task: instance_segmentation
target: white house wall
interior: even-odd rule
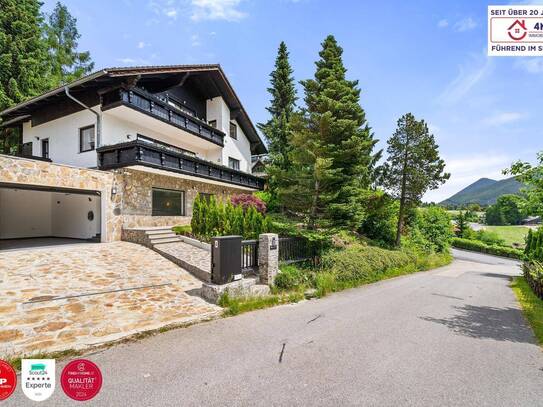
[[[49,139],[49,157],[54,162],[82,167],[92,168],[97,166],[97,155],[95,150],[82,153],[79,152],[79,128],[96,124],[96,116],[87,110],[83,110],[46,123],[41,124],[33,127],[30,121],[23,124],[23,143],[32,142],[33,155],[38,156],[42,156],[41,145],[42,139]]]
[[[231,157],[240,161],[240,170],[247,172],[251,172],[250,164],[251,160],[251,154],[250,143],[236,120],[230,120],[230,111],[226,103],[222,97],[219,96],[212,99],[207,100],[206,110],[208,123],[214,119],[217,123],[217,129],[221,130],[227,135],[224,140],[224,147],[221,153],[221,160],[223,165],[228,165],[228,158]],[[236,123],[237,128],[237,140],[230,137],[230,122]]]
[[[76,194],[69,194],[56,192],[51,194],[51,205],[52,235],[58,237],[85,239],[94,238],[100,231],[101,224],[100,215],[100,196],[91,196]],[[88,215],[89,211],[93,211],[94,217],[92,221],[88,220]]]
[[[40,237],[52,235],[51,202],[51,193],[43,191],[34,191],[22,189],[16,189],[0,188],[0,239],[8,239],[28,237]]]

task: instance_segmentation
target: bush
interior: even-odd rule
[[[266,214],[266,205],[263,200],[258,197],[254,195],[248,194],[238,194],[230,196],[230,201],[234,207],[241,206],[244,212],[248,210],[251,206],[252,207],[262,214]]]
[[[523,258],[523,251],[505,246],[489,245],[477,240],[471,240],[459,238],[452,238],[452,245],[457,248],[480,252],[483,253],[512,258],[519,259]]]
[[[373,281],[376,274],[381,273],[390,268],[399,268],[416,262],[416,256],[403,251],[389,250],[370,246],[354,245],[345,249],[330,251],[322,257],[322,262],[321,267],[326,270],[333,273],[339,281]]]
[[[524,252],[526,256],[529,260],[538,260],[543,261],[543,228],[539,228],[538,230],[534,231],[530,229],[526,238],[526,244]]]
[[[193,205],[193,214],[191,222],[192,235],[201,240],[208,241],[214,236],[227,235],[240,235],[247,239],[257,239],[259,234],[271,231],[271,220],[258,211],[255,206],[249,205],[244,212],[242,205],[234,206],[231,202],[225,203],[217,200],[212,196],[207,199],[203,198],[198,194],[195,199]]]
[[[399,203],[398,201],[392,199],[382,191],[378,191],[368,199],[367,206],[367,215],[360,228],[360,233],[379,244],[386,246],[392,246],[395,242]]]
[[[303,285],[309,285],[311,282],[312,271],[308,270],[301,269],[294,265],[284,265],[286,266],[281,266],[281,270],[277,275],[274,283],[275,287],[281,290],[290,290],[294,289]]]
[[[442,253],[446,252],[450,246],[450,243],[453,236],[453,228],[448,214],[443,208],[435,206],[431,206],[427,208],[417,210],[411,223],[410,233],[406,242],[409,247],[419,247],[425,253],[437,252]]]

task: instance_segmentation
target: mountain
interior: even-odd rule
[[[487,178],[482,178],[440,203],[442,205],[463,205],[471,203],[477,203],[481,205],[489,205],[494,204],[499,196],[506,194],[518,194],[521,187],[524,185],[518,181],[514,177],[498,181]]]

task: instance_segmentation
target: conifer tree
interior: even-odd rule
[[[417,121],[411,113],[407,113],[398,120],[398,126],[392,137],[388,141],[387,160],[380,169],[382,185],[391,192],[394,197],[400,200],[400,204],[395,245],[399,246],[405,218],[407,212],[418,204],[426,191],[437,188],[449,179],[450,174],[444,172],[445,164],[439,155],[439,150],[434,137],[429,131],[427,125],[423,120]]]
[[[294,117],[292,121],[293,134],[291,135],[293,150],[290,155],[294,170],[283,176],[288,182],[282,189],[285,204],[306,213],[311,227],[317,219],[336,226],[358,227],[365,216],[364,200],[373,178],[373,167],[381,154],[372,154],[376,142],[366,120],[364,111],[360,105],[360,91],[357,81],[346,80],[346,70],[342,58],[343,51],[333,36],[329,35],[323,42],[314,79],[302,81],[305,93],[305,107],[298,118]]]
[[[81,36],[77,28],[77,20],[69,12],[66,6],[57,1],[55,8],[48,17],[48,22],[45,28],[45,32],[46,40],[49,51],[52,68],[52,74],[57,86],[75,80],[92,71],[94,65],[88,51],[80,52],[77,50],[78,44],[78,40]]]
[[[289,133],[290,135],[289,123],[291,116],[294,111],[296,99],[297,99],[293,74],[293,70],[289,61],[289,53],[285,43],[281,42],[279,47],[274,69],[270,75],[270,87],[267,89],[271,96],[270,106],[266,108],[272,117],[267,122],[259,125],[260,129],[268,141],[269,146],[270,160],[269,167],[284,170],[288,169],[289,165],[288,150],[289,152]]]

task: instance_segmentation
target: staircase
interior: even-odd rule
[[[196,277],[205,282],[210,282],[211,278],[211,254],[209,250],[206,250],[184,242],[181,237],[174,233],[170,225],[165,227],[144,227],[124,229],[122,239],[147,246],[171,261],[188,271]]]
[[[152,247],[158,244],[179,242],[182,240],[173,232],[171,227],[159,227],[153,228],[145,229],[145,233],[149,242]]]

